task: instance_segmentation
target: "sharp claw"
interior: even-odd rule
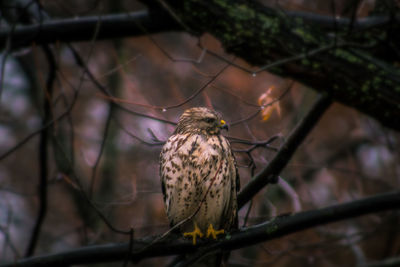
[[[207,234],[206,236],[208,239],[211,235],[212,237],[212,238],[216,240],[217,239],[217,235],[222,234],[224,234],[224,229],[219,230],[215,230],[212,225],[213,224],[210,224],[207,230]]]
[[[194,225],[194,230],[191,232],[185,232],[184,235],[183,233],[184,237],[191,237],[192,239],[193,245],[196,245],[197,241],[197,237],[202,238],[204,235],[199,228],[195,222]],[[210,224],[207,230],[206,238],[208,238],[211,236],[212,238],[216,240],[218,235],[220,234],[224,234],[225,233],[224,229],[219,230],[215,230],[212,225],[213,224]]]
[[[191,232],[186,232],[184,233],[184,237],[186,237],[191,236],[192,238],[193,245],[196,245],[197,237],[198,235],[200,238],[204,235],[198,227],[196,223],[194,225],[195,227],[193,231]]]

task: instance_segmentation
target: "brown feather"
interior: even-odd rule
[[[221,135],[221,116],[217,113],[206,108],[196,107],[187,110],[183,113],[173,134],[165,144],[160,155],[160,172],[167,215],[172,226],[190,217],[193,218],[181,226],[180,231],[192,231],[194,221],[198,226],[204,234],[210,223],[217,229],[221,228],[227,231],[237,227],[237,193],[239,186],[238,172],[235,159],[227,139]]]

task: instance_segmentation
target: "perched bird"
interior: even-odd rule
[[[237,227],[237,193],[239,189],[239,178],[235,159],[228,141],[221,133],[221,129],[227,129],[227,125],[218,113],[204,107],[194,107],[184,111],[173,134],[164,145],[160,155],[160,173],[166,211],[171,227],[176,226],[186,237],[191,236],[194,246],[198,237],[212,238],[216,239],[218,235]]]

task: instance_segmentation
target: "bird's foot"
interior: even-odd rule
[[[197,236],[201,238],[201,237],[205,236],[204,235],[198,227],[196,223],[194,225],[194,230],[191,232],[186,232],[184,233],[184,237],[186,237],[191,236],[193,241],[193,245],[196,245]]]
[[[207,230],[207,234],[206,237],[209,238],[210,236],[214,239],[216,240],[217,239],[217,235],[221,234],[225,234],[224,229],[219,230],[215,230],[212,225],[213,224],[210,224]]]

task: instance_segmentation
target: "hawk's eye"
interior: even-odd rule
[[[205,118],[205,120],[204,118],[205,122],[210,123],[214,123],[215,122],[215,118]]]

